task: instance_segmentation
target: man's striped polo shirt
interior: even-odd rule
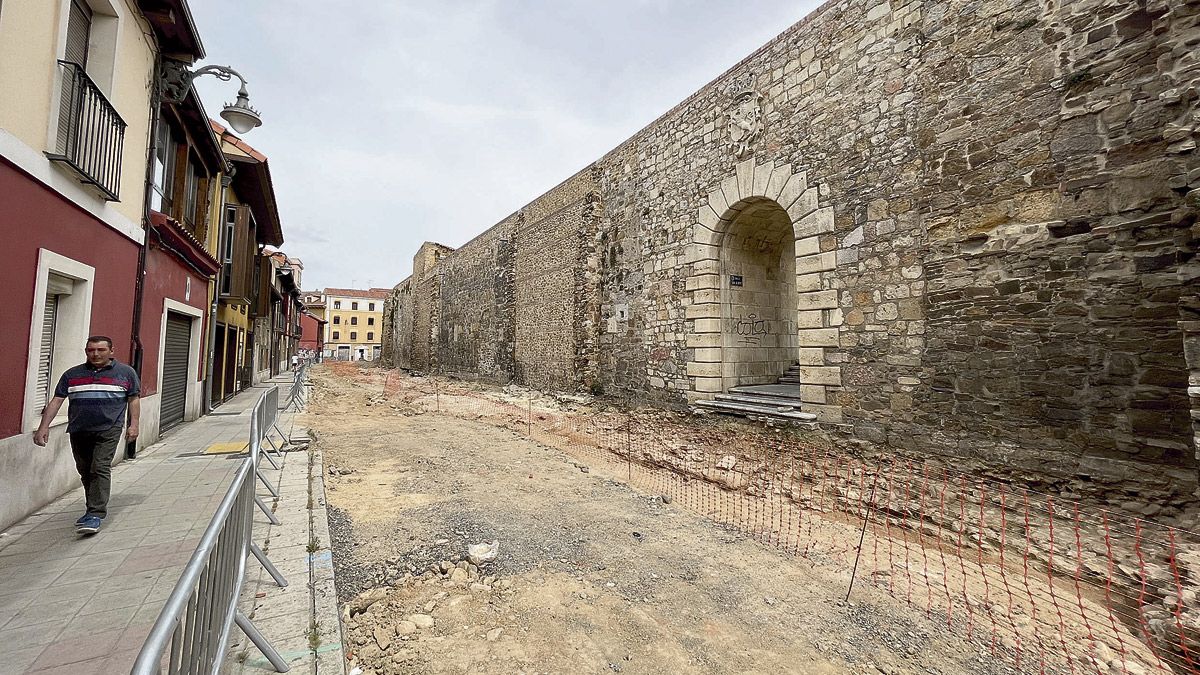
[[[104,431],[123,424],[128,397],[140,395],[140,384],[138,376],[132,368],[113,359],[106,365],[97,369],[86,363],[71,368],[62,375],[55,390],[55,396],[67,398],[69,402],[67,432]]]

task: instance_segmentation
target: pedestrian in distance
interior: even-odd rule
[[[77,469],[86,495],[86,513],[75,522],[79,534],[95,534],[106,516],[111,486],[111,467],[128,407],[129,423],[124,436],[129,441],[135,441],[139,431],[140,409],[140,382],[135,370],[113,358],[112,340],[105,336],[88,337],[85,347],[87,361],[66,371],[59,380],[52,397],[45,407],[39,427],[33,434],[33,442],[39,446],[47,446],[50,426],[64,401],[69,401],[67,429]]]

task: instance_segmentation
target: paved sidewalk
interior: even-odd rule
[[[209,415],[169,431],[161,441],[141,451],[137,459],[114,465],[109,515],[99,534],[87,538],[74,533],[74,521],[84,512],[82,487],[74,490],[0,534],[0,675],[67,673],[78,675],[128,673],[150,629],[221,500],[238,465],[241,454],[204,454],[211,444],[248,440],[249,412],[266,385],[244,391]],[[266,530],[267,518],[256,512],[255,533]],[[264,459],[262,468],[273,482],[280,477]],[[286,432],[291,425],[291,413],[281,414],[280,425]],[[251,556],[246,567],[251,574],[257,573],[259,565]],[[269,386],[279,385],[282,397],[290,380],[278,379]]]
[[[255,539],[289,582],[282,589],[260,565],[250,565],[239,606],[288,663],[294,675],[339,675],[346,672],[333,572],[323,479],[323,463],[320,451],[315,445],[311,449],[287,453],[279,483],[280,498],[274,511],[281,525],[255,529]],[[231,634],[231,646],[224,668],[233,675],[265,675],[276,672],[261,654],[239,630]],[[292,441],[307,447],[307,430],[297,427],[289,433]]]

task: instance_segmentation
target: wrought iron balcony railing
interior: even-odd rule
[[[123,142],[126,125],[109,101],[80,65],[72,62],[59,60],[58,64],[62,78],[62,93],[60,103],[57,145],[54,153],[46,153],[49,159],[64,163],[76,172],[84,183],[94,185],[110,201],[118,201]]]

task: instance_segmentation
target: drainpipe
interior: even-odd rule
[[[236,168],[231,163],[227,162],[225,174],[221,177],[220,202],[217,221],[218,233],[216,251],[221,267],[216,275],[209,312],[207,349],[206,360],[206,375],[204,390],[203,410],[206,414],[212,411],[212,392],[215,362],[216,321],[219,303],[220,293],[224,278],[224,249],[226,230],[224,223],[227,200],[227,189],[231,183]]]
[[[150,98],[149,140],[148,146],[142,215],[144,240],[139,250],[139,256],[135,282],[135,290],[131,331],[130,364],[140,377],[144,351],[140,336],[140,328],[144,299],[147,252],[150,242],[150,216],[153,191],[154,169],[162,97],[160,84],[161,74],[161,56],[157,56]]]

